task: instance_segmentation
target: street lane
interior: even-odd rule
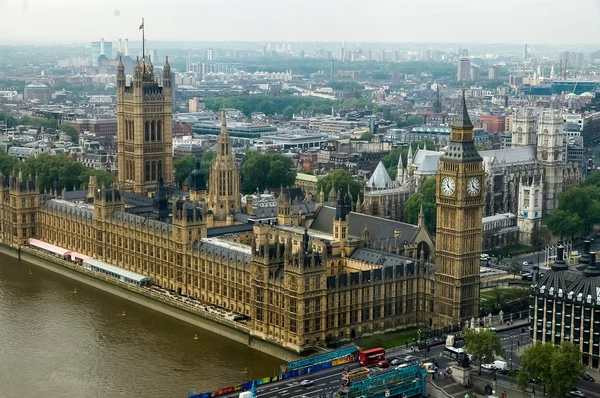
[[[358,362],[327,369],[310,374],[295,377],[257,387],[257,398],[298,397],[312,398],[337,391],[341,385],[341,375],[345,368],[354,369],[359,367]],[[428,358],[432,359],[440,369],[444,369],[452,362],[440,356],[445,344],[430,347],[429,353],[426,349],[415,351],[410,347],[401,346],[386,350],[386,358],[409,356],[410,355],[416,356],[421,360]],[[510,345],[512,339],[514,348],[513,359],[513,367],[520,367],[520,362],[516,353],[518,340],[526,345],[530,338],[527,331],[528,325],[523,325],[525,332],[521,333],[521,327],[507,331],[499,330],[502,344],[510,358]],[[221,396],[228,398],[239,397],[240,391]],[[307,386],[301,385],[302,380],[312,380],[314,384]],[[376,367],[370,367],[375,372],[381,371]],[[489,379],[493,380],[492,374],[488,374]],[[457,346],[462,346],[462,341],[457,343]],[[485,370],[483,376],[487,375]]]

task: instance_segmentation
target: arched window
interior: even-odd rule
[[[151,141],[155,141],[156,139],[156,123],[157,122],[153,121],[151,123]]]
[[[156,162],[154,161],[152,161],[152,181],[155,181],[157,179],[156,176]]]
[[[150,162],[148,161],[146,161],[145,166],[145,181],[149,181],[150,179]]]
[[[158,121],[157,122],[157,140],[160,141],[162,140],[162,124],[160,120]]]
[[[149,141],[150,137],[150,123],[151,122],[147,121],[145,123],[145,141]]]
[[[162,170],[162,162],[160,159],[158,162],[158,177],[161,178],[163,177]]]

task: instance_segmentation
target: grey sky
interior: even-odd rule
[[[0,43],[86,42],[103,37],[109,40],[127,37],[134,41],[139,39],[138,27],[143,16],[146,20],[146,36],[147,40],[242,41],[343,41],[384,42],[516,43],[562,44],[600,42],[600,0],[310,0],[48,0],[0,0]]]

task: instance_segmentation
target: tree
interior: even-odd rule
[[[0,153],[0,172],[5,175],[9,175],[13,169],[14,169],[18,162],[18,160],[14,157],[4,153]]]
[[[582,356],[579,347],[570,342],[564,342],[559,345],[554,347],[551,363],[551,376],[547,384],[548,392],[552,395],[562,397],[571,390],[574,386],[581,378],[584,372],[585,368],[582,362]]]
[[[350,171],[339,169],[337,169],[330,172],[324,177],[317,182],[317,192],[321,191],[324,192],[325,198],[327,200],[332,187],[337,191],[347,192],[349,186],[352,197],[353,197],[355,201],[361,191],[362,193],[364,186],[364,182],[355,178],[355,177]]]
[[[514,276],[520,275],[523,269],[522,263],[521,263],[516,259],[514,257],[509,265],[509,272]]]
[[[255,151],[248,151],[245,155],[241,171],[242,175],[242,183],[241,190],[245,193],[251,193],[257,191],[261,192],[267,188],[276,189],[281,186],[286,187],[292,186],[295,182],[296,176],[296,170],[293,162],[290,157],[280,154],[262,154]]]
[[[409,197],[405,205],[404,212],[404,216],[405,222],[416,225],[418,223],[418,219],[421,207],[422,205],[425,221],[425,225],[428,231],[435,233],[437,221],[436,192],[436,176],[429,176],[423,183],[419,189],[419,192],[414,194]]]
[[[479,361],[479,374],[481,374],[481,365],[485,363],[486,364],[493,363],[496,357],[502,354],[504,350],[499,335],[487,329],[466,329],[464,333],[464,345],[465,351],[472,355],[475,360]]]
[[[581,377],[584,371],[584,367],[581,361],[581,353],[578,347],[569,342],[564,342],[559,345],[554,345],[550,343],[543,344],[538,342],[538,343],[526,349],[521,357],[522,368],[518,376],[518,385],[521,390],[525,391],[531,379],[542,382],[545,389],[552,395],[556,395],[561,397],[572,388]]]
[[[286,119],[291,120],[293,117],[295,109],[293,106],[287,106],[282,112],[283,115]]]
[[[531,232],[531,238],[530,242],[535,251],[538,251],[542,249],[547,246],[550,240],[550,234],[547,228],[538,224]]]
[[[416,125],[420,125],[424,123],[424,119],[422,116],[416,115],[410,115],[403,121],[398,122],[397,125],[399,128],[404,127],[412,126]]]
[[[554,235],[559,237],[562,239],[565,237],[574,237],[583,231],[583,223],[578,214],[571,213],[564,210],[559,209],[554,211],[548,222],[548,226]]]
[[[360,138],[362,140],[371,141],[371,140],[374,136],[374,134],[372,132],[368,131],[362,134]]]
[[[79,134],[78,130],[68,123],[65,123],[60,126],[60,130],[64,132],[70,137],[72,142],[76,144],[78,144],[79,140],[78,141],[79,135]]]
[[[193,155],[187,155],[179,159],[174,162],[175,176],[175,181],[181,186],[186,178],[188,177],[191,172],[195,169],[198,158]]]

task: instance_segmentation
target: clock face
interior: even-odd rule
[[[472,197],[478,196],[481,190],[481,184],[479,179],[475,177],[474,177],[469,180],[469,181],[467,185],[467,193]]]
[[[446,196],[450,196],[454,194],[455,190],[455,181],[450,177],[446,177],[442,180],[441,185],[441,190],[442,194]]]

